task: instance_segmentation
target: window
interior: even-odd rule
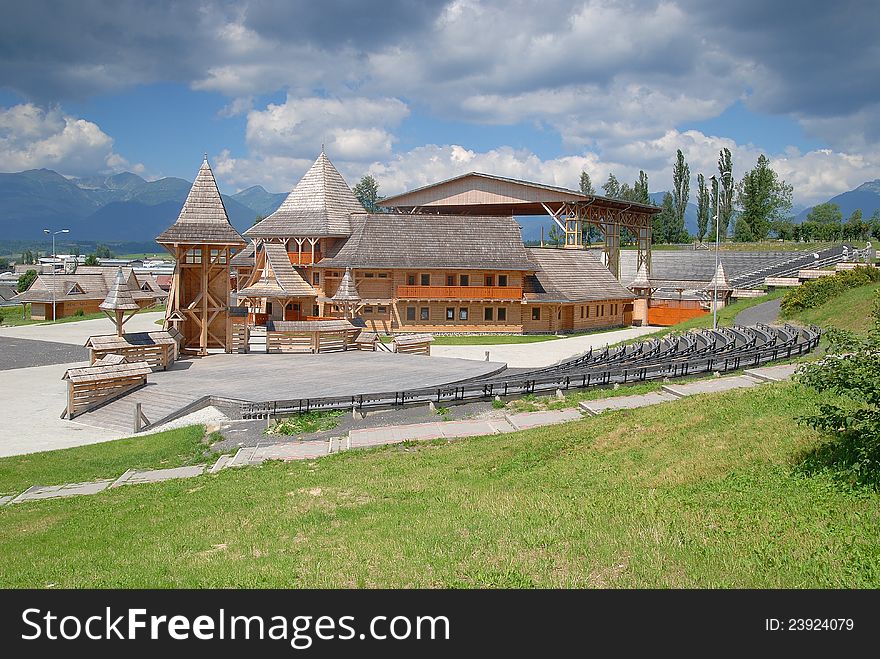
[[[469,275],[463,274],[459,276],[459,285],[462,286],[469,286]]]
[[[184,262],[188,264],[202,264],[202,250],[199,248],[192,248],[185,252]]]
[[[292,310],[293,308],[293,307],[292,303],[288,303],[286,307],[287,310]]]
[[[416,282],[416,276],[413,274],[407,274],[407,285],[412,286],[414,286]]]
[[[319,306],[317,305],[313,305],[312,314],[313,316],[317,316],[316,317],[320,315]]]
[[[446,285],[449,286],[455,286],[456,284],[456,276],[453,274],[451,274],[446,276]]]
[[[387,278],[388,276],[388,274],[383,272],[379,273],[378,274],[378,278]]]
[[[591,308],[588,304],[585,308],[585,317],[588,318],[590,317],[590,308]]]
[[[604,316],[605,314],[605,306],[604,304],[602,305],[598,305],[597,310],[598,308],[598,316]]]
[[[455,309],[453,308],[446,308],[446,320],[449,321],[454,321],[455,319]]]
[[[420,277],[420,285],[423,286],[430,286],[430,274],[421,274]]]
[[[364,274],[365,279],[366,278],[374,278],[375,274],[376,273],[368,272]]]
[[[383,306],[379,306],[376,311],[380,314],[387,314],[387,307]]]
[[[485,275],[484,278],[484,285],[488,287],[494,286],[494,276],[492,275]]]
[[[427,307],[423,307],[421,308],[420,309],[420,320],[425,321],[429,320],[429,308]]]
[[[313,284],[317,284],[316,285],[320,283],[320,273],[314,271],[313,275],[312,280],[313,278]]]
[[[406,320],[409,321],[414,321],[416,317],[416,308],[414,307],[407,307],[406,310]]]
[[[497,309],[497,320],[500,321],[506,321],[507,319],[507,309],[503,307],[501,307]]]
[[[210,262],[213,263],[225,264],[227,259],[226,258],[226,251],[217,249],[211,249],[209,253],[210,253]]]
[[[340,310],[340,306],[338,305],[334,305],[333,307],[333,311],[335,312],[339,312]]]
[[[494,309],[491,307],[485,307],[484,310],[484,320],[486,321],[490,321],[494,320]]]
[[[583,319],[585,318],[585,308],[586,307],[582,306],[580,308],[580,318]]]
[[[506,275],[498,275],[498,286],[501,287],[506,287],[508,284],[508,276]]]
[[[363,313],[366,314],[372,314],[373,312],[373,307],[371,306],[365,306],[363,309]]]
[[[273,308],[272,302],[267,302],[266,305],[266,313],[268,314],[272,314]]]
[[[541,311],[540,307],[533,307],[531,313],[531,317],[533,321],[539,321],[541,318]]]
[[[468,308],[460,308],[459,311],[459,320],[466,321],[468,320]]]

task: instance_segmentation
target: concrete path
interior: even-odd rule
[[[647,326],[629,328],[607,332],[575,336],[554,340],[520,344],[466,345],[458,346],[436,345],[431,348],[432,357],[452,357],[473,360],[485,360],[485,352],[489,351],[489,360],[506,363],[510,368],[528,367],[532,368],[549,366],[564,360],[583,354],[593,348],[603,347],[608,344],[613,344],[658,331],[658,327]]]
[[[735,325],[747,326],[751,326],[759,324],[771,324],[777,321],[781,307],[781,298],[762,303],[746,309],[737,314],[734,319]]]
[[[0,370],[8,370],[61,363],[83,362],[88,361],[88,348],[65,343],[0,336]]]
[[[119,486],[197,477],[207,472],[212,474],[229,467],[242,467],[259,464],[267,460],[313,460],[326,455],[352,449],[373,447],[404,442],[504,434],[530,428],[568,422],[582,418],[584,412],[595,415],[608,410],[631,409],[670,401],[685,396],[751,387],[770,381],[786,379],[794,372],[796,364],[750,369],[747,375],[737,375],[663,387],[666,391],[633,396],[617,397],[580,403],[578,408],[507,415],[492,418],[403,425],[350,430],[348,437],[333,437],[327,440],[276,443],[240,448],[234,456],[222,455],[211,468],[201,465],[144,471],[128,470],[115,480],[105,479],[91,482],[46,486],[34,485],[18,496],[0,496],[0,506],[37,500],[95,494]]]
[[[10,327],[0,327],[0,337],[20,338],[71,344],[82,346],[90,336],[115,333],[115,326],[109,318],[86,320],[52,324],[25,325]],[[162,328],[154,322],[164,318],[164,312],[152,312],[148,313],[139,313],[125,323],[125,331],[130,332],[158,331]]]

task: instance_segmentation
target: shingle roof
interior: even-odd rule
[[[136,310],[140,308],[134,299],[121,267],[117,271],[115,279],[105,299],[99,306],[100,309],[107,311],[119,311]]]
[[[528,255],[535,264],[536,274],[525,278],[524,293],[527,300],[546,302],[580,302],[606,300],[634,299],[633,293],[621,285],[611,273],[592,252],[581,250],[537,248],[527,248]]]
[[[78,267],[75,273],[40,274],[28,290],[16,296],[15,302],[34,302],[39,303],[53,301],[53,289],[55,301],[74,300],[104,300],[110,291],[117,275],[111,268],[95,267]],[[156,293],[140,291],[138,280],[131,268],[120,268],[134,300],[155,299]]]
[[[724,270],[723,263],[719,261],[718,266],[712,278],[707,285],[706,289],[715,289],[717,282],[717,289],[727,291],[733,290],[728,280]]]
[[[238,291],[238,297],[289,297],[296,296],[309,297],[318,295],[315,289],[305,281],[290,262],[285,246],[275,243],[263,243],[262,248],[265,252],[265,257],[269,267],[263,271],[261,278],[250,285]]]
[[[381,268],[437,268],[513,270],[528,271],[534,270],[523,245],[519,226],[513,218],[493,216],[473,217],[420,214],[354,214],[352,218],[352,235],[343,245],[331,248],[326,258],[318,263],[323,267]]]
[[[351,269],[347,267],[336,292],[331,299],[336,302],[357,302],[361,299],[357,291],[356,284],[351,274]]]
[[[254,263],[254,255],[255,247],[253,242],[251,242],[233,256],[230,260],[230,264],[234,267],[250,266],[253,267]]]
[[[348,236],[351,232],[349,217],[351,213],[363,213],[364,209],[338,171],[323,152],[276,211],[246,231],[245,235],[249,237],[306,236]]]
[[[244,244],[244,240],[229,222],[225,207],[211,169],[206,158],[205,158],[175,224],[155,238],[160,243],[227,244]]]

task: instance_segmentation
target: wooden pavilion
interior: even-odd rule
[[[176,263],[167,305],[165,327],[176,325],[183,336],[184,349],[191,350],[203,355],[210,349],[230,350],[231,341],[228,335],[228,313],[231,289],[230,278],[230,261],[237,250],[245,246],[245,241],[230,223],[214,177],[206,156],[175,224],[158,236],[156,240],[175,257]]]

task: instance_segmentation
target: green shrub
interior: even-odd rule
[[[294,435],[310,434],[335,428],[344,412],[340,411],[326,411],[324,412],[311,412],[298,414],[282,420],[266,430],[267,434]]]
[[[81,317],[85,316],[84,310],[80,308],[75,311],[73,315],[77,317]]]
[[[788,315],[805,309],[816,308],[846,290],[877,282],[880,282],[880,269],[860,266],[850,270],[841,271],[831,276],[827,276],[803,283],[802,285],[787,292],[782,300],[781,307],[783,315]]]

